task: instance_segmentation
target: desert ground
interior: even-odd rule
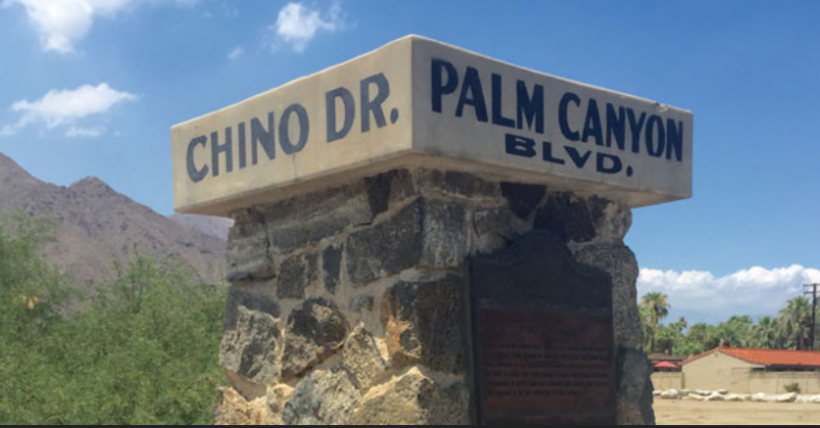
[[[675,401],[666,401],[656,400],[655,409],[658,425],[815,425],[820,424],[820,405],[804,404],[746,403]]]

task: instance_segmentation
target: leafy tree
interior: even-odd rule
[[[812,322],[812,303],[806,298],[801,296],[790,300],[782,311],[778,320],[779,329],[783,340],[783,347],[787,349],[808,350],[812,348],[810,341],[810,333]]]
[[[118,277],[103,286],[87,310],[68,318],[59,314],[61,306],[69,296],[59,291],[70,281],[37,256],[44,245],[50,241],[50,226],[21,215],[0,221],[3,226],[0,238],[0,341],[3,345],[0,355],[0,424],[209,424],[217,401],[223,374],[217,363],[218,348],[223,326],[224,291],[222,287],[199,284],[181,267],[138,256]]]
[[[650,352],[654,353],[656,350],[656,339],[658,327],[661,321],[668,317],[671,308],[668,301],[668,296],[661,293],[649,293],[643,297],[641,304],[645,308],[645,313],[649,316],[648,323],[651,328]]]
[[[752,346],[756,348],[767,349],[779,349],[781,346],[778,334],[778,326],[777,322],[773,317],[765,316],[758,320],[757,324],[753,330],[753,335]]]

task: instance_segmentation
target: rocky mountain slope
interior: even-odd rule
[[[230,228],[233,226],[233,220],[224,218],[183,214],[174,214],[168,218],[182,226],[198,231],[207,235],[227,241]]]
[[[118,193],[97,178],[87,178],[65,188],[40,181],[29,174],[8,157],[0,154],[0,214],[18,210],[37,216],[46,216],[54,219],[60,224],[57,233],[58,242],[48,247],[46,256],[63,270],[72,274],[81,285],[97,283],[116,274],[115,263],[127,263],[136,253],[180,261],[194,269],[201,279],[211,282],[221,282],[224,277],[226,240],[185,227]]]

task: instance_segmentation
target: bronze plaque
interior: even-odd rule
[[[506,254],[488,259],[475,260],[472,266],[471,292],[473,301],[474,361],[479,423],[489,425],[611,425],[615,423],[615,361],[611,290],[611,281],[606,274],[577,265],[563,244],[548,235],[535,234],[526,237]]]

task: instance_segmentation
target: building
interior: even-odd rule
[[[687,360],[687,356],[682,356],[662,354],[658,353],[649,355],[648,357],[653,366],[665,363],[670,363],[676,366],[680,367],[683,362]]]
[[[758,393],[781,394],[786,392],[786,386],[797,384],[803,394],[820,394],[820,352],[747,349],[721,347],[689,359],[683,362],[682,366],[685,388],[692,390],[717,390],[726,389],[739,394],[754,394]]]

